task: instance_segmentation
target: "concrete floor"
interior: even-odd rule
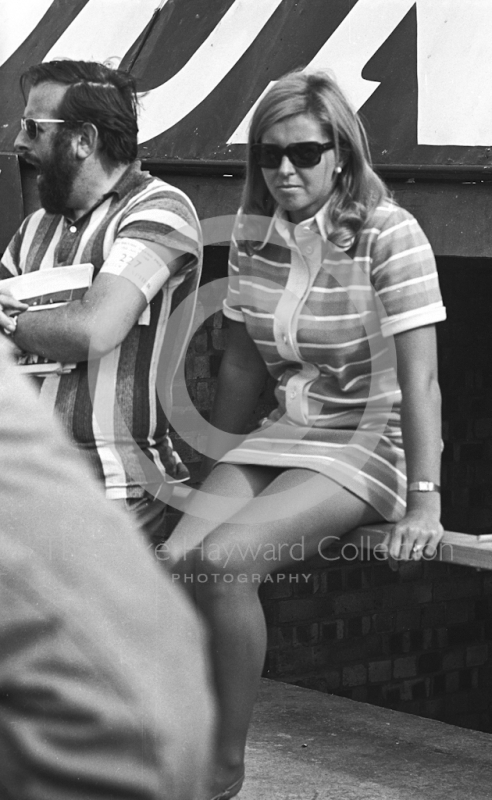
[[[430,720],[270,680],[263,680],[249,737],[246,758],[246,779],[238,800],[492,800],[492,736]]]

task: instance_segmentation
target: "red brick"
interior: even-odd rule
[[[372,616],[373,625],[376,632],[385,632],[395,630],[397,616],[396,612],[392,611],[383,611],[377,613]]]
[[[394,679],[413,677],[417,675],[416,656],[409,656],[402,658],[398,658],[394,660],[393,675]]]
[[[357,686],[352,689],[351,695],[351,699],[358,702],[367,702],[368,696],[368,690],[366,685],[360,685],[362,686]]]
[[[367,683],[367,670],[364,664],[345,666],[342,671],[342,684],[345,686],[360,686]]]
[[[276,654],[277,668],[279,676],[292,675],[300,676],[304,673],[313,669],[313,654],[311,648],[303,648],[299,647],[288,651],[280,651]]]
[[[365,612],[370,612],[374,605],[374,597],[372,592],[366,591],[362,591],[355,593],[344,593],[333,599],[333,607],[335,615],[344,614],[358,615],[360,616]]]
[[[218,351],[224,351],[226,347],[227,343],[227,331],[218,329],[213,329],[211,333],[211,337],[213,348]]]
[[[422,628],[433,628],[445,624],[446,619],[445,614],[446,607],[444,603],[434,604],[426,606],[421,609],[422,619]]]
[[[208,336],[206,330],[201,329],[196,332],[191,341],[190,346],[191,351],[197,354],[203,354],[207,352],[208,346]]]
[[[466,654],[466,666],[479,666],[484,664],[488,661],[489,655],[489,649],[487,644],[480,644],[467,647]]]
[[[379,683],[391,681],[391,669],[392,665],[390,660],[385,660],[383,661],[369,662],[369,682],[374,683]]]
[[[474,425],[474,435],[478,438],[486,438],[492,436],[492,418],[489,417],[475,420]]]
[[[381,638],[377,635],[373,634],[362,638],[352,639],[335,640],[320,647],[315,647],[315,662],[323,666],[327,664],[344,664],[362,660],[366,661],[373,660],[381,656]]]
[[[212,407],[216,389],[216,381],[198,381],[196,387],[196,399],[198,408],[209,410]]]
[[[295,644],[304,645],[309,645],[316,644],[319,639],[319,628],[317,623],[313,623],[309,625],[297,626],[295,629],[295,636],[294,638]]]
[[[442,583],[434,586],[433,599],[436,602],[448,600],[456,601],[461,598],[472,598],[477,596],[480,592],[480,585],[475,574],[464,575],[460,581],[456,580],[451,582]]]
[[[278,612],[279,622],[293,622],[311,619],[322,619],[332,615],[333,611],[327,598],[308,598],[302,599],[298,598],[291,600],[285,600],[280,602]]]
[[[418,607],[414,608],[410,608],[397,611],[397,615],[395,629],[397,631],[401,631],[420,628],[422,610]]]

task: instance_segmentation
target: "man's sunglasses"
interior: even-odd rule
[[[37,118],[31,118],[21,117],[21,128],[27,135],[30,140],[34,140],[37,138],[39,131],[38,125],[41,123],[58,123],[60,124],[66,122],[66,120],[59,119]]]
[[[320,163],[323,152],[334,149],[335,145],[333,141],[328,143],[308,142],[310,141],[290,144],[284,148],[271,144],[256,143],[251,146],[251,152],[255,160],[259,167],[267,169],[275,169],[279,167],[285,154],[294,167],[299,168],[310,168]]]

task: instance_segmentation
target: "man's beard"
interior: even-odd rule
[[[50,214],[66,214],[70,208],[69,201],[75,178],[80,170],[80,166],[71,150],[70,141],[64,136],[64,132],[60,132],[53,141],[53,147],[50,159],[41,166],[37,182],[40,200],[43,207]]]

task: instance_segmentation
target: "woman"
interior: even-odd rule
[[[241,788],[246,734],[265,654],[265,624],[257,593],[259,583],[271,572],[318,553],[319,545],[360,525],[388,521],[395,523],[388,545],[392,559],[431,556],[441,537],[439,484],[440,462],[440,396],[437,379],[434,323],[445,318],[431,249],[416,221],[388,197],[387,190],[371,168],[364,130],[339,88],[325,72],[297,73],[285,76],[265,95],[254,113],[249,138],[247,179],[231,251],[229,293],[223,310],[230,321],[229,344],[222,362],[212,421],[217,429],[243,435],[268,372],[276,379],[277,408],[263,425],[222,457],[168,543],[174,565],[194,588],[197,602],[209,622],[220,715],[216,765],[209,797],[232,798]]]

